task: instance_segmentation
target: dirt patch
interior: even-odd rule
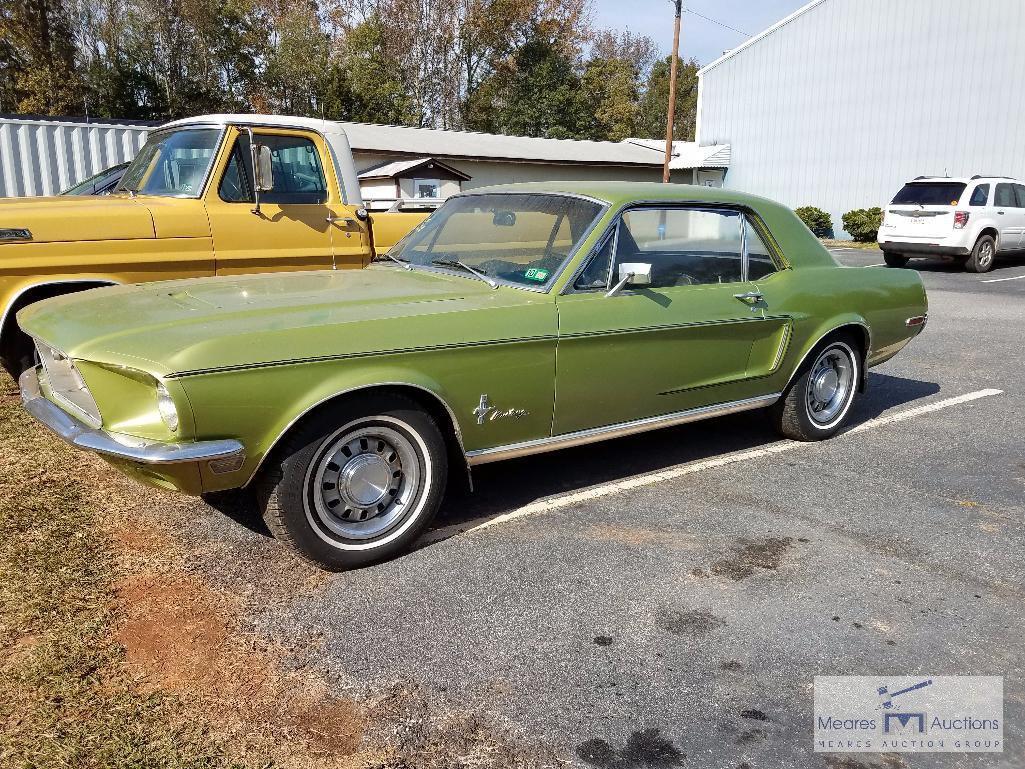
[[[634,546],[658,546],[689,550],[694,547],[694,543],[688,540],[678,531],[666,531],[641,527],[620,525],[594,525],[584,530],[583,536],[591,541],[602,542],[612,542]]]
[[[760,571],[771,571],[779,568],[785,555],[794,541],[788,537],[778,538],[768,537],[757,539],[738,539],[732,547],[730,555],[713,563],[709,569],[712,574],[726,577],[735,581],[740,581],[749,577]]]
[[[118,596],[125,619],[115,636],[125,649],[127,663],[137,674],[137,685],[143,690],[170,691],[197,702],[210,722],[225,734],[224,745],[235,746],[241,760],[267,754],[281,767],[330,766],[352,766],[364,732],[364,714],[355,703],[328,695],[324,686],[311,677],[283,671],[272,654],[258,647],[233,627],[226,602],[193,576],[144,573],[125,578],[118,586]]]

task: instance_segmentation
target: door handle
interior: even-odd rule
[[[749,292],[734,294],[734,298],[746,303],[751,304],[762,301],[763,297],[763,293],[759,291],[751,291]]]
[[[347,217],[338,217],[333,214],[329,214],[326,218],[327,223],[333,224],[341,222],[346,226],[355,226],[359,223],[355,218]]]

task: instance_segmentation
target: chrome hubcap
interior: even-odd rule
[[[845,409],[853,395],[854,383],[855,365],[845,346],[835,346],[827,349],[819,357],[813,366],[807,390],[807,404],[809,417],[818,424],[826,425],[833,421]]]
[[[332,533],[349,539],[364,539],[377,536],[394,525],[410,508],[416,496],[420,481],[420,465],[410,440],[402,433],[383,424],[353,428],[326,442],[315,465],[309,486],[316,520]]]

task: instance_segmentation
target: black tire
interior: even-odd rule
[[[970,255],[964,265],[967,270],[974,273],[985,273],[992,269],[995,261],[996,249],[996,244],[994,238],[989,235],[982,235],[977,241]]]
[[[255,484],[256,498],[266,524],[273,535],[316,564],[334,571],[363,566],[396,555],[413,543],[435,515],[444,494],[448,472],[446,443],[435,421],[412,401],[398,396],[375,395],[329,407],[303,423],[287,437]],[[370,499],[378,493],[383,494],[376,502]]]
[[[830,437],[843,427],[856,398],[862,372],[863,360],[859,345],[850,334],[839,334],[822,342],[809,354],[780,399],[770,409],[770,416],[778,432],[785,437],[801,441],[815,441]],[[838,367],[832,367],[838,382],[845,382],[846,389],[841,393],[837,388],[835,404],[831,399],[829,408],[836,407],[835,413],[830,413],[824,409],[815,413],[813,403],[820,403],[820,396],[829,390],[829,374],[819,364],[827,358],[831,360],[834,354],[841,358],[848,371],[840,375]]]
[[[39,363],[34,344],[30,338],[19,329],[15,328],[10,331],[11,337],[7,342],[3,357],[3,366],[16,381],[23,372],[37,365]]]
[[[887,267],[898,268],[902,268],[906,267],[909,261],[908,257],[898,254],[884,251],[883,254],[884,261]]]

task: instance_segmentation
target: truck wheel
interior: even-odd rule
[[[851,336],[845,334],[826,341],[808,357],[780,399],[770,410],[770,415],[778,432],[784,436],[798,441],[814,441],[830,437],[841,428],[855,399],[861,372],[861,358],[857,345]]]
[[[274,462],[256,482],[256,495],[266,524],[275,537],[295,548],[301,555],[327,569],[340,570],[366,565],[403,551],[418,537],[439,508],[447,480],[447,453],[444,439],[434,420],[410,400],[400,397],[375,396],[329,408],[287,437]]]
[[[965,266],[968,271],[975,273],[985,273],[992,269],[995,259],[996,246],[993,237],[988,235],[983,235],[977,241],[968,260],[965,262]]]
[[[909,258],[895,253],[883,251],[883,255],[884,261],[887,267],[902,268],[907,266]]]

